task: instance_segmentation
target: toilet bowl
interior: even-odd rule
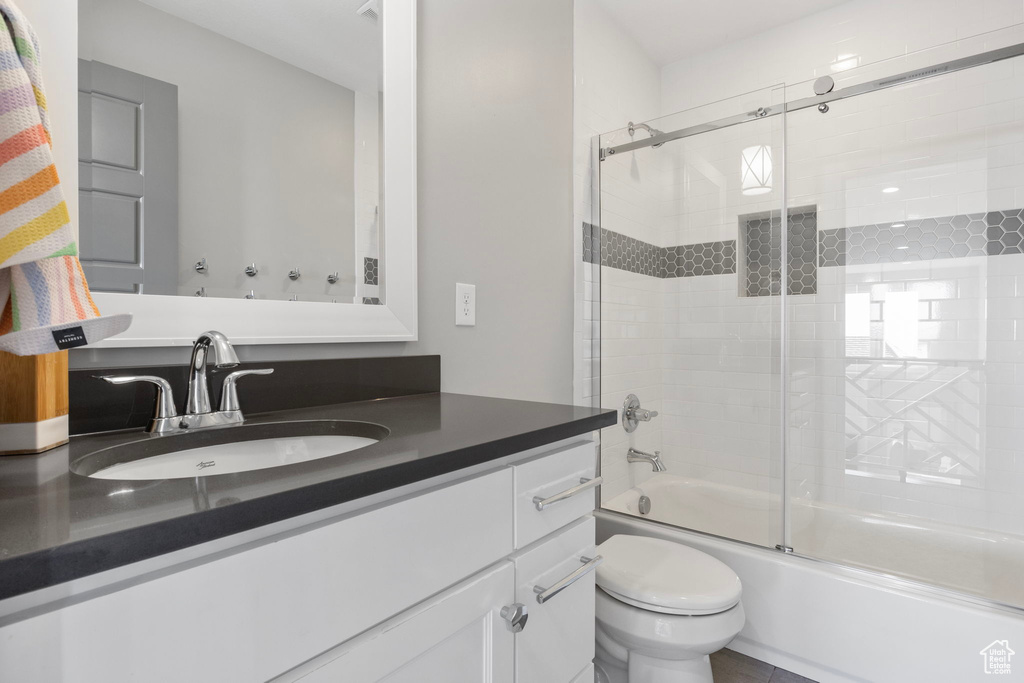
[[[601,544],[597,552],[605,559],[596,571],[596,658],[597,680],[603,683],[709,683],[713,682],[709,655],[727,645],[743,628],[745,617],[740,599],[742,586],[735,573],[720,561],[695,549],[665,540],[638,536],[616,535]]]

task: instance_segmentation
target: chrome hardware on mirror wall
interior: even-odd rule
[[[339,272],[335,270],[335,272],[327,275],[327,282],[331,284],[336,284],[339,280]]]
[[[205,286],[201,287],[199,288],[201,289],[196,290],[195,295],[197,297],[205,297],[207,296],[205,288]]]
[[[659,414],[657,411],[642,410],[639,398],[634,394],[629,394],[626,398],[623,406],[622,421],[622,426],[627,433],[631,433],[635,431],[640,421],[648,422]]]
[[[288,275],[289,279],[294,281],[300,279],[301,273],[299,267],[296,267],[289,271]]]
[[[299,300],[297,294],[293,294],[288,300],[289,301],[297,301]]]
[[[255,294],[254,290],[250,290],[249,292],[244,295],[244,298],[249,300],[253,300],[257,298]]]
[[[207,259],[204,257],[198,261],[194,264],[194,268],[197,272],[201,273],[205,273],[208,267],[207,263]]]
[[[257,276],[258,270],[254,262],[245,267],[244,272],[246,276],[252,277]]]

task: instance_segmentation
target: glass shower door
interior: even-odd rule
[[[628,433],[620,424],[602,432],[602,505],[607,509],[771,548],[781,542],[782,489],[781,436],[782,430],[780,353],[782,298],[803,281],[799,270],[784,269],[790,253],[804,255],[806,244],[785,243],[782,224],[783,91],[781,86],[647,122],[648,127],[632,126],[600,136],[600,225],[593,228],[594,258],[601,262],[601,405],[619,410],[630,393],[659,415]],[[657,453],[665,472],[637,457]],[[629,146],[666,133],[659,146]]]
[[[791,544],[797,553],[954,589],[1004,603],[1024,607],[1024,433],[1024,90],[1024,56],[833,101],[824,113],[814,106],[787,114],[787,190],[790,206],[807,206],[817,225],[816,287],[787,301],[788,435],[787,459]]]

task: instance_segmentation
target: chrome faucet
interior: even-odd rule
[[[239,360],[226,336],[216,331],[208,331],[201,334],[194,344],[189,369],[188,391],[184,415],[178,415],[170,383],[162,377],[141,375],[119,376],[96,376],[112,385],[146,381],[157,387],[157,399],[154,415],[147,428],[148,433],[166,434],[243,423],[244,419],[239,402],[236,383],[239,378],[249,375],[267,375],[273,372],[272,368],[240,370],[228,374],[224,379],[219,410],[212,411],[206,369],[211,347],[216,369],[226,369],[238,366]]]
[[[654,472],[665,472],[666,468],[661,460],[660,451],[656,451],[652,454],[630,447],[627,453],[627,463],[646,463],[650,464]]]
[[[239,360],[226,336],[217,331],[208,331],[201,334],[194,343],[189,370],[188,392],[186,402],[186,415],[194,415],[212,412],[206,373],[206,367],[211,345],[217,369],[225,369],[234,367],[239,364]]]

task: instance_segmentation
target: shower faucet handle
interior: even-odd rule
[[[648,422],[659,414],[657,411],[652,411],[644,409],[637,409],[632,412],[634,416],[638,421]]]
[[[648,422],[659,414],[657,411],[642,409],[640,403],[639,398],[633,394],[629,394],[626,399],[623,405],[622,424],[624,429],[627,433],[631,433],[636,430],[640,422]]]

